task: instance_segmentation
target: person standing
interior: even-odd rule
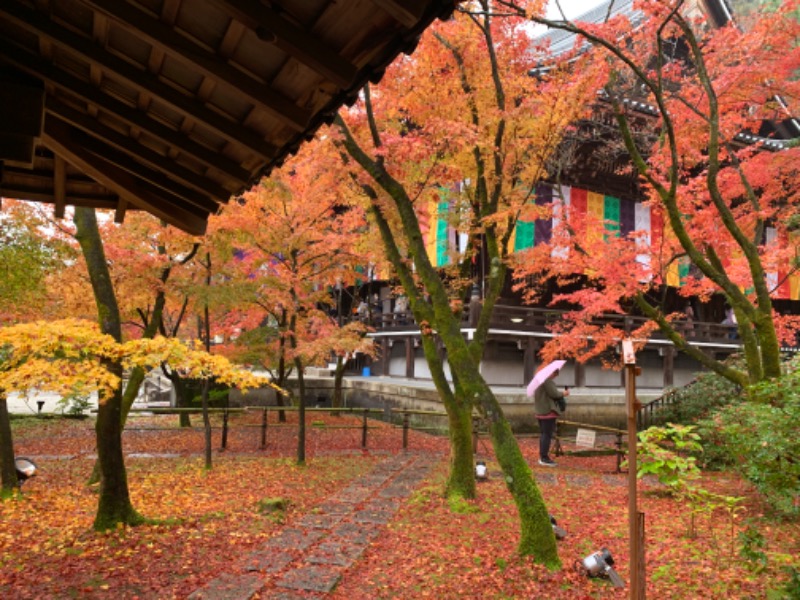
[[[564,398],[569,395],[569,390],[559,391],[554,381],[560,370],[556,370],[534,391],[534,411],[540,428],[539,451],[539,464],[543,466],[555,467],[556,463],[549,457],[550,446],[555,433],[557,418],[564,412],[566,405]]]

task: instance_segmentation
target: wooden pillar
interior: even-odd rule
[[[536,370],[536,354],[541,344],[533,338],[527,338],[527,342],[524,348],[523,367],[523,385],[527,385],[530,382],[534,375]]]
[[[663,384],[664,388],[672,387],[674,384],[674,365],[675,349],[671,345],[662,347],[663,361]]]
[[[586,386],[586,368],[584,363],[575,362],[574,377],[574,387],[581,388]]]
[[[391,347],[388,338],[385,337],[381,339],[381,375],[388,376],[390,371],[391,353]]]
[[[414,357],[415,359],[414,339],[410,336],[405,338],[406,360],[406,378],[413,379],[415,378],[414,372],[415,372],[415,364]]]

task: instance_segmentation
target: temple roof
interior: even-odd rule
[[[401,53],[412,53],[423,31],[436,19],[450,16],[456,0],[272,0],[2,0],[0,12],[0,196],[52,203],[61,217],[67,204],[113,209],[119,222],[127,210],[142,209],[189,233],[204,233],[208,216],[278,166],[325,122],[330,122],[341,105],[353,103],[364,84],[380,80],[386,67]]]

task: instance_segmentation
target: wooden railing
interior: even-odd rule
[[[494,329],[511,329],[526,332],[547,332],[551,325],[561,320],[565,311],[532,307],[499,305],[494,308],[490,327]],[[735,326],[693,320],[677,322],[677,328],[689,341],[722,344],[736,343],[737,335]],[[411,311],[400,313],[373,313],[365,321],[377,331],[395,331],[399,332],[417,329]],[[594,319],[592,323],[599,326],[610,325],[626,333],[631,333],[646,324],[649,320],[645,317],[614,314],[610,314]],[[464,313],[463,326],[468,327],[476,325],[470,321],[470,316],[475,314],[466,307]],[[658,330],[651,334],[651,339],[665,339],[664,335]]]

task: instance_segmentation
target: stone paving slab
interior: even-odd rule
[[[377,537],[382,529],[381,525],[374,523],[362,523],[348,522],[339,525],[331,531],[331,538],[343,538],[357,544],[367,544]]]
[[[331,591],[340,580],[343,570],[341,567],[319,566],[305,566],[289,571],[275,584],[280,587],[302,590],[314,591],[327,593]]]
[[[302,516],[293,526],[285,528],[266,542],[261,549],[254,552],[245,559],[241,574],[224,576],[214,580],[192,594],[191,600],[248,600],[258,591],[265,598],[292,600],[303,598],[322,598],[336,586],[343,572],[362,556],[368,546],[379,534],[400,508],[402,501],[428,474],[438,458],[422,455],[401,454],[390,456],[369,473],[319,505],[314,512]],[[279,573],[283,573],[277,581],[269,577]]]
[[[550,485],[554,485],[558,483],[558,476],[554,473],[540,473],[536,472],[538,473],[534,473],[534,477],[537,484]]]
[[[343,519],[345,515],[343,514],[329,513],[312,513],[304,516],[297,522],[297,525],[301,527],[310,527],[320,529],[331,529]]]
[[[347,501],[341,501],[334,499],[330,499],[317,508],[323,513],[338,514],[342,514],[344,515],[352,511],[359,502]]]
[[[266,543],[266,548],[274,548],[294,550],[304,550],[324,536],[324,532],[317,530],[306,530],[295,527],[290,527],[283,530],[268,540]]]
[[[352,485],[345,489],[331,499],[340,502],[347,502],[355,504],[363,501],[370,496],[372,490],[359,484],[360,485]]]
[[[276,550],[270,552],[254,552],[247,560],[247,565],[244,571],[251,572],[256,571],[268,574],[276,573],[282,570],[296,559],[293,553]]]
[[[187,600],[248,600],[263,587],[264,582],[259,576],[252,574],[243,574],[239,575],[224,575],[208,583],[205,587],[195,591],[187,597]]]
[[[621,474],[619,475],[603,475],[602,478],[603,483],[610,486],[621,487],[626,487],[628,484],[627,476]]]
[[[359,544],[348,541],[328,541],[320,544],[310,555],[305,558],[307,562],[313,564],[321,564],[342,566],[346,568],[353,564],[363,553],[366,548],[366,544]]]
[[[568,485],[579,487],[589,487],[595,479],[585,475],[568,475],[564,478]]]

